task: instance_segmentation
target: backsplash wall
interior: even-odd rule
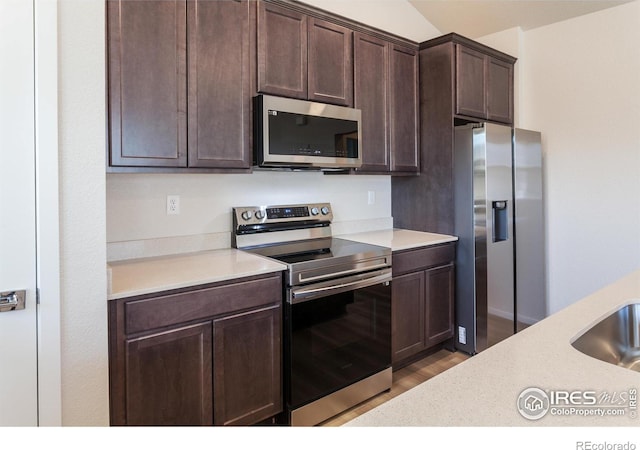
[[[371,229],[378,229],[392,226],[391,209],[391,183],[389,175],[325,175],[319,172],[256,171],[251,174],[108,174],[106,182],[107,200],[107,247],[109,260],[123,259],[171,253],[229,247],[232,223],[231,210],[233,206],[272,205],[312,202],[330,202],[334,210],[334,234],[359,231],[355,227],[366,224]],[[180,199],[180,215],[166,215],[167,195],[178,195]],[[369,204],[369,192],[373,192],[374,202]]]

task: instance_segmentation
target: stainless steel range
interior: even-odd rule
[[[308,426],[317,424],[391,387],[391,249],[333,237],[331,232],[332,210],[329,203],[295,205],[239,207],[233,208],[233,245],[237,248],[284,262],[288,267],[283,288],[284,296],[284,374],[285,410],[283,422],[293,425]]]

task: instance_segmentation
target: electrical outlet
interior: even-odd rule
[[[176,215],[180,214],[180,197],[177,195],[169,195],[167,196],[166,207],[166,214],[169,215]]]
[[[459,326],[458,329],[458,339],[460,344],[465,344],[467,343],[466,338],[466,328],[461,326]]]

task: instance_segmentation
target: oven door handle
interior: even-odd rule
[[[311,300],[316,298],[367,287],[391,281],[391,270],[387,269],[382,271],[377,271],[374,275],[364,278],[359,278],[358,280],[316,288],[311,287],[296,289],[292,290],[290,303],[295,304]]]
[[[372,271],[372,270],[384,268],[388,268],[389,266],[388,257],[378,258],[373,260],[369,260],[359,263],[360,267],[337,272],[332,272],[330,276],[343,276],[360,273],[364,270]],[[298,273],[298,281],[301,282],[307,283],[315,281],[326,280],[329,276],[326,274],[309,277],[305,276],[305,272]],[[376,262],[381,261],[383,262]]]

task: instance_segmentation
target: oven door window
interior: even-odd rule
[[[390,286],[378,285],[346,292],[288,306],[290,333],[289,340],[290,374],[290,405],[295,408],[317,399],[376,373],[390,366],[391,360],[391,321]]]

